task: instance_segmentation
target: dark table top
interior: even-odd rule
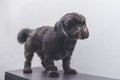
[[[5,75],[11,77],[9,76],[14,77],[19,80],[117,80],[119,79],[114,79],[110,78],[97,76],[93,75],[83,74],[84,73],[79,73],[75,75],[67,75],[63,74],[63,71],[58,71],[60,72],[60,76],[58,78],[54,78],[48,77],[47,78],[46,73],[44,69],[45,68],[40,67],[36,67],[31,69],[34,71],[30,74],[24,74],[22,69],[18,70],[10,71],[6,72]],[[20,78],[22,79],[19,79]]]

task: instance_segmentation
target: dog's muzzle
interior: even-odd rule
[[[89,36],[89,32],[87,26],[83,26],[80,31],[79,38],[80,39],[87,39]]]

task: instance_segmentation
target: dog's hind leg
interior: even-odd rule
[[[33,56],[34,52],[33,51],[25,50],[24,55],[25,53],[25,59],[26,59],[24,64],[24,68],[23,72],[26,73],[32,73],[31,64],[31,63]]]

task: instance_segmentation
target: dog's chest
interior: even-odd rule
[[[63,59],[71,54],[71,52],[66,52],[68,51],[64,52],[59,52],[53,56],[55,60]]]
[[[53,57],[55,60],[62,59],[66,58],[67,56],[72,55],[73,49],[74,51],[75,43],[67,42],[66,44],[62,45],[59,46],[59,50],[58,50],[54,53]]]

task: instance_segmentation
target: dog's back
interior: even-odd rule
[[[18,34],[17,38],[19,43],[25,43],[25,49],[35,51],[37,51],[37,49],[41,49],[42,47],[42,45],[44,37],[51,33],[52,30],[53,32],[53,28],[48,26],[44,26],[39,28],[38,28],[31,30],[33,29],[29,29],[25,28],[27,29],[22,29]]]

